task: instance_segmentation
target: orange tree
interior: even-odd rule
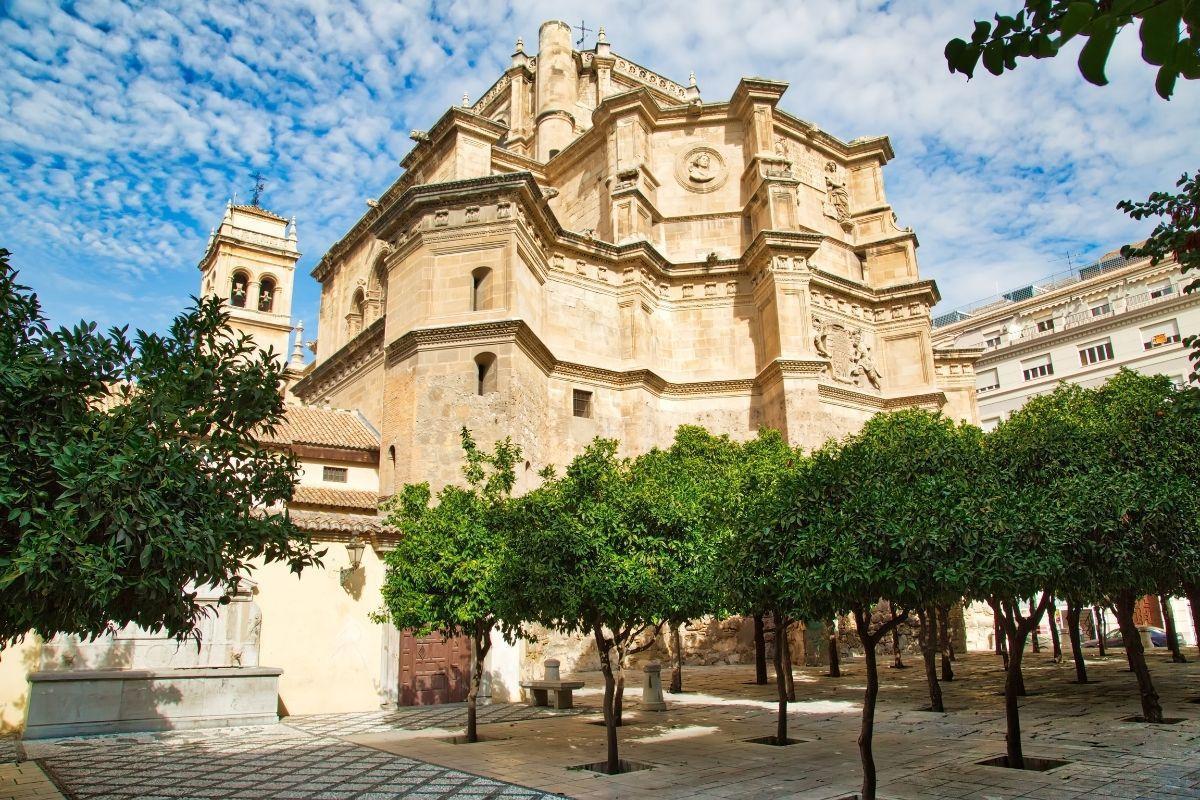
[[[617,441],[597,438],[568,465],[561,479],[544,470],[544,485],[514,501],[506,576],[516,605],[513,618],[538,623],[563,632],[590,635],[594,639],[604,680],[603,710],[608,756],[601,769],[611,774],[621,772],[617,736],[617,681],[620,653],[641,634],[666,617],[668,576],[675,563],[660,530],[638,513],[630,462],[617,456]]]
[[[728,596],[727,605],[746,614],[770,613],[775,621],[774,663],[778,703],[777,724],[773,744],[787,745],[787,711],[788,697],[783,642],[790,620],[831,616],[826,609],[814,607],[811,596],[804,594],[804,584],[795,581],[789,559],[797,540],[797,530],[806,523],[807,517],[798,512],[793,499],[803,492],[807,461],[800,453],[789,446],[778,431],[763,428],[755,439],[742,444],[733,483],[735,489],[732,538],[725,555],[724,584]]]
[[[1078,466],[1088,477],[1087,510],[1084,547],[1077,551],[1085,562],[1078,565],[1113,602],[1130,666],[1137,680],[1144,720],[1161,723],[1163,714],[1145,659],[1141,638],[1134,621],[1135,602],[1144,595],[1176,595],[1200,573],[1200,543],[1197,538],[1200,504],[1195,488],[1200,476],[1200,434],[1193,403],[1182,401],[1199,390],[1176,391],[1167,377],[1143,375],[1124,369],[1099,388],[1085,392],[1088,429],[1092,437],[1091,448],[1072,454],[1083,462]]]
[[[197,587],[214,586],[231,591],[258,559],[287,562],[295,572],[318,561],[320,555],[284,513],[260,513],[290,499],[298,468],[292,456],[260,445],[259,435],[279,424],[285,411],[281,395],[282,361],[231,330],[219,299],[197,301],[174,320],[164,335],[139,331],[131,338],[123,328],[100,334],[93,323],[51,330],[34,293],[18,283],[6,251],[0,249],[0,647],[31,630],[47,638],[61,632],[90,637],[129,623],[182,637],[195,634],[197,623],[211,609],[197,601]]]
[[[959,599],[969,587],[980,542],[979,490],[982,465],[979,429],[955,423],[938,414],[913,409],[874,416],[859,434],[822,448],[811,455],[782,524],[790,536],[784,586],[797,600],[813,607],[852,613],[863,646],[867,676],[859,744],[863,775],[862,800],[875,800],[877,783],[873,752],[873,718],[880,684],[875,649],[881,639],[908,618],[909,610],[930,608]],[[883,598],[904,609],[899,615],[873,626],[871,609]]]
[[[508,611],[512,594],[502,582],[508,541],[509,505],[521,449],[507,438],[496,443],[489,453],[479,449],[466,427],[460,432],[465,461],[463,470],[466,486],[447,486],[438,493],[436,505],[432,505],[429,483],[405,485],[390,504],[388,523],[402,534],[386,560],[386,576],[381,590],[384,608],[372,616],[375,620],[426,634],[436,631],[448,638],[461,635],[469,637],[472,648],[470,685],[468,694],[466,736],[469,743],[477,742],[477,701],[484,663],[492,645],[492,631],[500,625],[511,635],[517,632]]]
[[[667,573],[662,620],[671,631],[674,656],[670,692],[682,692],[683,643],[680,630],[686,622],[708,615],[722,616],[725,599],[718,567],[733,535],[731,524],[734,519],[737,469],[741,461],[741,447],[726,436],[715,436],[699,426],[684,425],[677,429],[673,444],[667,449],[654,449],[638,457],[631,466],[633,510],[645,522],[647,533],[658,532],[672,567]]]

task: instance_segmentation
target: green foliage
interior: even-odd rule
[[[373,616],[378,622],[390,622],[400,629],[413,629],[425,635],[436,630],[446,636],[473,635],[480,625],[485,632],[501,621],[513,629],[512,616],[506,613],[510,594],[502,584],[510,515],[509,500],[515,481],[515,466],[522,451],[507,438],[496,443],[489,453],[480,450],[466,427],[461,430],[466,487],[449,485],[439,492],[434,506],[428,483],[405,485],[390,503],[388,523],[403,534],[386,559],[386,577],[381,591],[385,608]]]
[[[798,513],[795,501],[801,494],[808,461],[798,450],[789,446],[779,431],[761,427],[756,438],[739,446],[740,456],[733,484],[736,494],[731,523],[733,535],[727,551],[724,580],[729,597],[728,605],[744,614],[778,611],[792,619],[825,617],[820,611],[811,608],[807,598],[800,595],[786,570],[792,567],[788,559],[795,547],[795,527],[803,523],[804,517]]]
[[[1085,600],[1109,597],[1123,590],[1138,594],[1174,592],[1199,570],[1197,534],[1200,506],[1194,487],[1200,472],[1195,454],[1200,451],[1200,432],[1194,414],[1166,378],[1123,370],[1096,390],[1063,383],[1050,394],[1031,399],[987,438],[998,480],[997,527],[985,565],[983,590],[996,596],[1027,597],[1042,589]]]
[[[231,334],[219,299],[200,301],[174,320],[166,336],[138,331],[131,342],[123,328],[99,334],[94,323],[51,331],[34,293],[17,282],[6,251],[0,250],[0,644],[31,630],[48,637],[60,632],[92,636],[129,622],[182,637],[193,633],[202,613],[194,586],[233,587],[257,559],[288,562],[295,572],[317,562],[319,554],[285,515],[256,512],[290,500],[298,466],[288,454],[260,446],[254,433],[278,425],[284,410],[279,388],[283,367],[272,353],[260,353],[246,337]]]
[[[672,561],[663,536],[637,510],[639,506],[631,462],[617,457],[617,441],[597,438],[569,464],[562,478],[549,478],[542,486],[515,501],[515,520],[510,544],[511,564],[519,573],[510,579],[521,603],[516,615],[563,631],[588,633],[602,625],[618,638],[661,621]]]
[[[1138,246],[1124,246],[1121,252],[1124,257],[1149,257],[1153,265],[1173,256],[1184,274],[1193,271],[1200,272],[1200,175],[1194,176],[1184,173],[1177,182],[1178,193],[1153,192],[1145,202],[1136,203],[1126,200],[1119,202],[1117,207],[1136,220],[1156,218],[1160,220],[1146,241]],[[1184,343],[1192,348],[1191,358],[1194,367],[1189,379],[1195,383],[1200,383],[1200,336],[1188,335]],[[1200,291],[1200,276],[1185,285],[1184,292]]]
[[[664,572],[663,606],[653,611],[658,620],[675,625],[709,614],[720,614],[724,597],[719,567],[722,556],[734,536],[731,524],[738,500],[735,477],[740,463],[740,448],[726,436],[714,436],[698,426],[680,426],[671,447],[665,450],[654,449],[635,460],[631,466],[631,517],[640,521],[647,535],[658,539],[669,567]]]
[[[945,56],[950,70],[972,77],[980,61],[988,72],[997,76],[1016,67],[1019,58],[1054,58],[1065,44],[1078,37],[1085,40],[1078,59],[1079,70],[1087,81],[1098,86],[1106,85],[1105,67],[1115,38],[1125,28],[1136,23],[1142,45],[1142,58],[1148,64],[1159,67],[1154,88],[1163,99],[1170,99],[1179,76],[1190,81],[1200,77],[1200,0],[1025,0],[1023,8],[1014,15],[995,15],[994,22],[977,21],[969,40],[955,38],[946,45]]]
[[[787,572],[797,597],[823,608],[839,612],[869,607],[883,597],[907,609],[944,604],[959,599],[969,587],[984,525],[980,502],[982,435],[976,427],[955,423],[936,413],[911,409],[873,416],[859,434],[814,452],[793,502],[793,517],[787,522],[793,538]]]

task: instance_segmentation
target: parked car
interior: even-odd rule
[[[1152,643],[1155,648],[1167,648],[1167,635],[1164,629],[1150,626],[1139,626],[1139,631],[1148,632]],[[1110,631],[1105,639],[1105,648],[1122,649],[1124,644],[1121,634],[1119,630]],[[1098,648],[1098,640],[1094,638],[1081,643],[1084,648]],[[1181,647],[1183,643],[1178,633],[1177,638]]]

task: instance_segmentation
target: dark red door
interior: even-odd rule
[[[437,633],[424,637],[416,637],[411,630],[401,632],[399,681],[399,703],[404,706],[433,705],[466,700],[469,688],[470,649],[467,637],[458,637],[447,640]]]

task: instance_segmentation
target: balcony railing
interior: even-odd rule
[[[984,352],[992,352],[1010,346],[1021,344],[1059,332],[1082,326],[1098,320],[1108,319],[1126,312],[1174,299],[1177,295],[1174,291],[1164,293],[1158,292],[1143,292],[1121,300],[1110,301],[1108,310],[1097,314],[1089,310],[1068,315],[1056,321],[1055,327],[1042,331],[1038,330],[1036,325],[1031,325],[1014,335],[1006,330],[998,344],[989,346],[985,343]]]

